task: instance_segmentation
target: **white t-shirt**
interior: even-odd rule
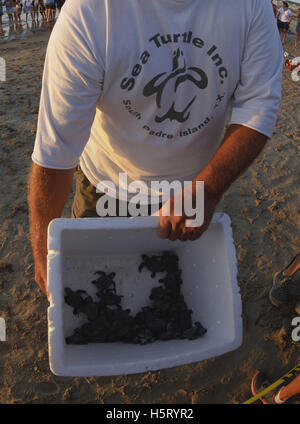
[[[120,171],[127,174],[129,183],[134,180],[141,180],[149,184],[151,180],[193,180],[211,159],[220,145],[226,119],[232,107],[231,123],[242,124],[271,137],[276,120],[281,94],[282,48],[270,0],[226,0],[226,8],[222,0],[73,0],[67,1],[52,32],[48,46],[44,70],[37,133],[32,160],[41,166],[58,169],[69,169],[75,167],[79,161],[84,174],[95,187],[102,180],[111,180],[117,185]]]
[[[32,7],[32,0],[24,0],[24,5],[26,9],[27,7],[27,9],[31,7]]]
[[[293,15],[290,9],[284,10],[284,8],[280,8],[279,13],[280,11],[279,16],[279,20],[282,22],[289,22],[290,17]]]

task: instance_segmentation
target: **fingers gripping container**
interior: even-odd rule
[[[237,282],[237,263],[229,216],[216,213],[209,228],[198,241],[186,242],[163,240],[157,237],[158,217],[117,218],[56,219],[50,223],[48,231],[48,287],[50,306],[48,310],[48,335],[50,368],[54,374],[62,376],[104,376],[146,372],[200,361],[220,355],[238,348],[242,342],[241,298]],[[141,262],[141,254],[161,253],[165,251],[173,251],[178,255],[183,281],[181,289],[188,307],[193,311],[193,322],[198,321],[207,329],[207,333],[201,338],[194,340],[180,340],[158,341],[144,345],[124,343],[98,343],[83,345],[67,345],[64,339],[85,321],[85,317],[74,315],[71,307],[64,302],[64,288],[69,287],[73,290],[84,289],[96,300],[96,290],[92,283],[95,271],[116,272],[115,278],[117,293],[123,296],[122,307],[131,309],[131,314],[135,315],[141,307],[150,305],[149,295],[152,287],[160,285],[158,281],[163,276],[158,274],[152,279],[149,271],[144,268],[139,274],[138,266]]]

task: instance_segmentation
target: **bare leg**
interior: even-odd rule
[[[283,30],[282,44],[286,43],[285,42],[287,30]]]
[[[300,375],[298,375],[293,381],[286,386],[281,389],[280,394],[280,399],[285,401],[294,396],[300,393]]]
[[[296,33],[295,46],[296,49],[298,46],[298,42],[300,37],[300,33]]]

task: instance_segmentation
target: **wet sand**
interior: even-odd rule
[[[35,37],[37,33],[49,32],[53,29],[54,22],[49,22],[43,21],[39,16],[39,21],[32,21],[30,16],[27,22],[25,21],[24,14],[22,16],[21,22],[15,22],[17,21],[9,22],[6,13],[4,13],[2,21],[4,22],[0,28],[0,44],[4,42],[23,39],[31,37]]]
[[[55,376],[49,371],[46,314],[48,303],[34,282],[33,264],[29,238],[28,211],[26,202],[28,174],[31,166],[30,158],[35,137],[43,64],[49,33],[39,32],[30,37],[0,44],[0,53],[7,61],[7,82],[0,84],[0,168],[1,186],[0,209],[2,218],[0,224],[0,262],[6,264],[0,267],[0,314],[7,322],[7,342],[0,342],[0,403],[88,403],[111,404],[157,403],[192,404],[240,403],[250,397],[250,379],[257,368],[265,370],[273,381],[294,366],[295,357],[300,353],[299,345],[291,341],[291,330],[288,325],[295,314],[292,307],[280,311],[270,305],[268,298],[273,273],[287,264],[300,247],[300,184],[299,161],[300,131],[300,82],[294,82],[288,69],[283,69],[283,98],[274,135],[257,161],[230,189],[217,209],[228,213],[232,219],[234,236],[237,252],[239,273],[238,278],[243,304],[244,338],[243,345],[236,351],[213,359],[190,365],[141,374],[99,378],[64,378]],[[300,56],[300,49],[297,53],[293,46],[293,37],[289,36],[285,49],[292,55]],[[71,194],[64,215],[70,216]]]

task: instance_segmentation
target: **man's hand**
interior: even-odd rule
[[[158,230],[158,235],[160,238],[167,239],[174,241],[178,239],[181,241],[185,241],[189,240],[193,241],[199,238],[208,228],[219,200],[221,199],[216,196],[210,194],[204,189],[204,219],[203,224],[199,227],[186,227],[186,220],[189,220],[193,217],[188,217],[184,213],[180,216],[176,216],[175,209],[175,200],[173,196],[168,202],[170,206],[170,216],[163,216],[165,208],[164,206],[159,210],[160,220]],[[183,204],[184,204],[185,193],[183,190],[182,194]],[[199,207],[196,203],[194,199],[193,204]]]
[[[187,218],[183,213],[181,216],[175,216],[174,209],[174,197],[169,200],[170,206],[170,212],[169,216],[163,216],[164,205],[160,211],[160,221],[158,229],[158,237],[165,238],[174,241],[178,239],[182,241],[198,239],[207,229],[209,225],[216,207],[222,196],[232,183],[237,179],[240,174],[244,172],[260,153],[265,145],[268,137],[248,127],[236,124],[232,124],[228,129],[226,133],[222,144],[206,167],[202,170],[194,181],[193,188],[197,181],[204,181],[204,222],[201,227],[189,228],[184,225]],[[192,191],[192,196],[196,195],[194,187]]]
[[[31,238],[35,265],[35,279],[43,293],[47,295],[47,231],[50,221],[61,216],[66,200],[71,189],[73,177],[74,169],[60,170],[44,168],[34,163],[33,166],[29,184],[29,195],[28,199],[30,216]]]

